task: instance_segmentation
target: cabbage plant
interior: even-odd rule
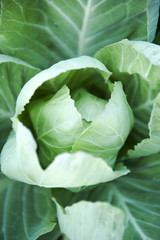
[[[12,118],[13,129],[1,153],[1,170],[9,178],[32,185],[51,189],[51,199],[56,204],[58,221],[62,233],[70,239],[106,239],[127,239],[133,230],[137,239],[158,239],[159,233],[158,227],[159,195],[159,116],[160,112],[159,103],[159,85],[160,67],[158,63],[158,58],[159,46],[145,42],[135,42],[125,40],[108,46],[96,53],[95,58],[84,56],[62,61],[32,77],[23,87],[17,99],[15,114]],[[153,229],[155,229],[154,238],[151,233],[145,225],[149,225],[151,220]],[[150,204],[151,199],[155,202]],[[49,227],[54,228],[55,224]]]
[[[159,30],[157,26],[159,14],[159,0],[124,0],[103,1],[97,0],[57,1],[59,0],[12,1],[2,0],[0,31],[0,171],[0,239],[5,240],[89,240],[126,240],[130,239],[139,240],[159,240],[160,232],[159,218],[160,214],[160,95],[160,46],[150,42],[159,43]]]

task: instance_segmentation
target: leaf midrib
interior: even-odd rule
[[[84,10],[84,16],[82,26],[81,32],[80,30],[79,35],[79,39],[78,52],[78,56],[80,56],[84,54],[85,42],[86,38],[85,38],[87,30],[89,20],[92,6],[92,0],[88,0],[88,2],[85,9]]]
[[[152,239],[145,235],[141,229],[132,215],[127,205],[126,206],[126,202],[125,199],[116,186],[112,184],[112,190],[116,196],[119,200],[120,204],[125,212],[126,212],[126,217],[131,223],[134,227],[139,235],[140,235],[143,240],[152,240]]]

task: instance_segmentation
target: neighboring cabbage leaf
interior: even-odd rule
[[[2,12],[0,30],[0,50],[5,54],[17,57],[26,61],[34,66],[39,67],[44,69],[61,60],[76,57],[82,55],[86,55],[93,56],[94,53],[101,48],[107,45],[126,38],[140,40],[152,41],[155,35],[159,13],[159,0],[125,0],[107,0],[103,1],[97,0],[85,0],[72,1],[58,0],[45,0],[41,1],[37,0],[32,1],[28,0],[24,2],[20,0],[12,1],[2,0]]]
[[[95,240],[99,239],[100,240],[106,239],[109,240],[122,240],[125,227],[125,216],[122,210],[111,205],[112,204],[101,202],[97,202],[81,201],[70,206],[63,208],[55,201],[57,208],[57,212],[59,224],[62,233],[66,235],[69,240],[82,240],[80,239],[86,240],[90,239]]]

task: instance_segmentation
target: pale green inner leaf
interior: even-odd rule
[[[97,97],[90,93],[84,89],[79,89],[75,94],[73,97],[75,100],[75,105],[77,109],[80,113],[83,119],[89,122],[93,121],[98,115],[99,114],[105,109],[105,106],[107,102],[103,99]]]
[[[66,151],[70,151],[72,146],[76,139],[80,134],[83,130],[83,127],[80,113],[75,109],[74,102],[71,98],[69,93],[69,89],[64,85],[58,92],[54,94],[52,98],[48,100],[47,98],[42,99],[34,101],[32,101],[29,107],[29,112],[33,126],[35,130],[37,136],[37,140],[39,144],[40,159],[44,166],[53,161],[53,160],[56,155]]]

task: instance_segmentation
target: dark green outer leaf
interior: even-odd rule
[[[33,65],[41,68],[45,68],[60,60],[74,57],[86,54],[91,56],[98,50],[104,46],[123,39],[125,38],[151,41],[154,39],[158,17],[158,10],[159,0],[124,0],[107,0],[103,1],[97,0],[80,0],[76,1],[54,0],[45,0],[41,1],[37,0],[24,0],[26,1],[16,0],[14,1],[2,0],[2,22],[0,28],[0,49],[3,53],[17,57],[22,59]]]
[[[50,200],[50,191],[46,189],[31,186],[9,180],[4,176],[0,174],[0,227],[1,225],[0,232],[0,240],[35,240],[41,235],[52,230],[54,228],[56,215],[55,212],[55,208],[53,204]]]

